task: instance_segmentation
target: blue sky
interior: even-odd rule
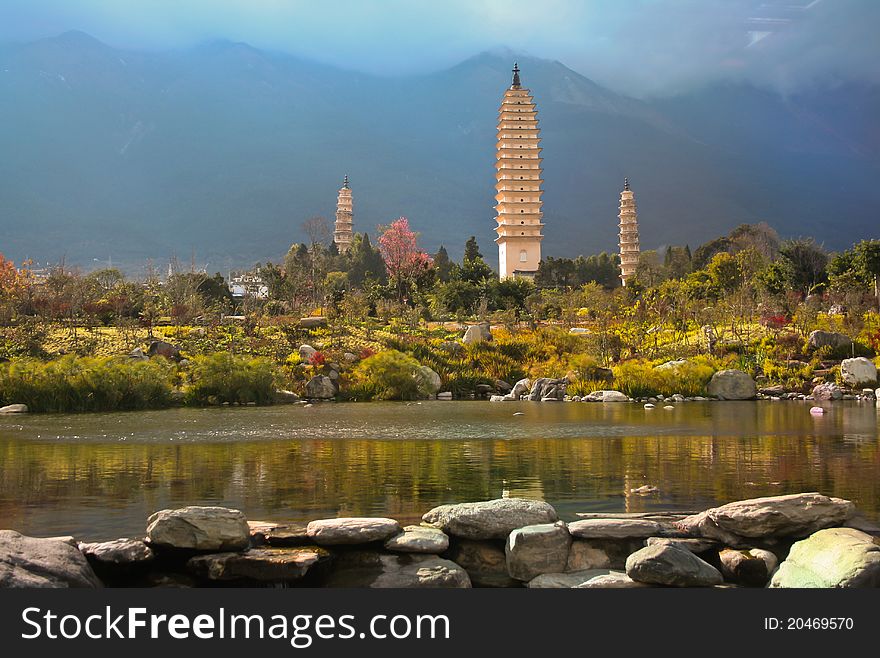
[[[441,69],[483,50],[502,47],[560,61],[604,85],[637,96],[669,94],[715,80],[744,80],[783,91],[847,80],[880,83],[880,47],[875,33],[880,21],[880,0],[447,0],[432,3],[407,0],[27,0],[0,0],[0,41],[26,41],[78,28],[116,47],[153,50],[185,47],[217,37],[246,42],[260,48],[282,51],[349,68],[390,75]]]

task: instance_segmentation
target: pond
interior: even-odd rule
[[[811,416],[808,402],[687,402],[668,410],[632,404],[570,403],[497,403],[463,402],[362,403],[172,410],[102,414],[0,416],[0,527],[38,536],[71,534],[88,540],[142,535],[147,516],[158,509],[188,505],[221,505],[239,508],[252,520],[291,521],[340,516],[389,516],[413,523],[436,504],[513,496],[544,499],[555,505],[563,519],[574,520],[577,512],[614,511],[697,510],[738,499],[811,490],[850,499],[871,519],[880,520],[880,444],[877,406],[862,402],[835,402],[824,416]],[[641,496],[630,491],[643,485],[658,487],[655,493]]]

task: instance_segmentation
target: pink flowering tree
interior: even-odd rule
[[[401,217],[386,227],[380,227],[379,250],[384,261],[389,279],[397,289],[398,301],[403,301],[406,292],[412,288],[421,275],[430,270],[433,264],[432,258],[426,253],[420,250],[417,245],[417,234],[409,228],[408,218]]]

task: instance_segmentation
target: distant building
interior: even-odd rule
[[[496,180],[497,242],[499,250],[499,271],[501,280],[512,277],[534,277],[541,261],[542,221],[542,186],[541,151],[536,107],[529,90],[521,85],[518,66],[514,64],[512,85],[505,91],[499,112],[496,152]]]
[[[348,175],[345,175],[343,185],[338,194],[336,217],[334,235],[334,241],[340,253],[345,253],[350,249],[353,237],[353,204],[352,193],[349,182]]]
[[[228,286],[234,300],[241,300],[247,297],[259,299],[266,299],[269,295],[268,287],[264,283],[261,277],[256,272],[246,272],[248,273],[231,274]]]
[[[640,249],[637,213],[634,195],[629,186],[628,179],[624,179],[624,188],[620,195],[619,218],[620,231],[619,235],[621,280],[624,287],[634,275],[639,261]]]

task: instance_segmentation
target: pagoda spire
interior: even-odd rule
[[[620,277],[623,287],[634,276],[639,261],[640,251],[637,211],[633,193],[630,188],[628,178],[624,179],[624,188],[620,195],[619,218],[619,226],[620,268],[621,272]]]
[[[338,193],[336,217],[334,232],[334,241],[340,253],[345,253],[350,249],[353,237],[353,200],[348,175],[345,174],[343,184]]]
[[[536,107],[530,90],[521,86],[518,64],[513,67],[513,83],[504,93],[499,113],[496,148],[496,241],[499,251],[499,273],[501,279],[516,277],[534,277],[541,261],[541,242],[543,238],[542,180],[540,137]]]

